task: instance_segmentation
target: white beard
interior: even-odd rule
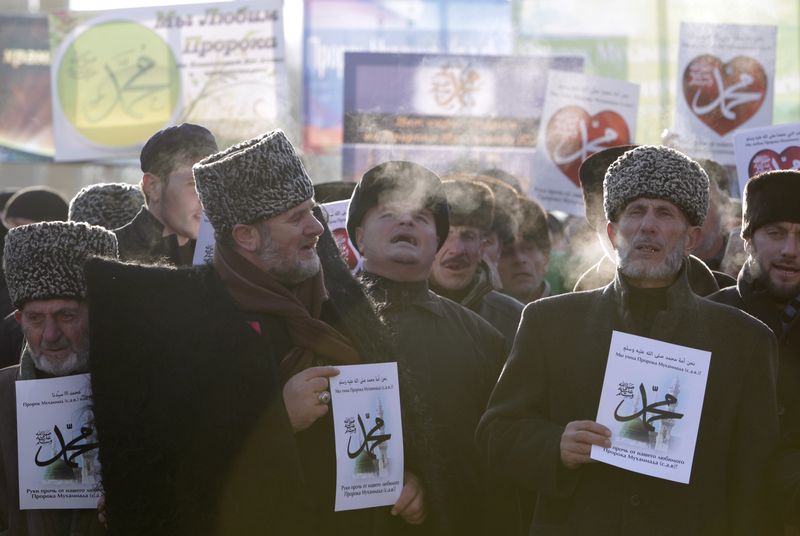
[[[31,350],[31,356],[36,368],[41,371],[54,376],[65,376],[73,374],[87,372],[89,368],[89,349],[79,352],[72,352],[66,358],[54,360],[43,354],[35,355]]]
[[[616,255],[617,265],[620,271],[625,277],[636,280],[660,280],[667,279],[677,274],[682,265],[684,257],[683,252],[685,251],[686,237],[681,243],[677,244],[673,250],[669,252],[663,263],[654,266],[644,260],[629,260],[631,245],[624,241],[619,241],[616,251]]]

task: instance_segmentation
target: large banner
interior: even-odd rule
[[[303,83],[304,142],[306,153],[338,153],[343,137],[344,52],[348,51],[357,52],[393,52],[491,54],[508,54],[512,52],[511,2],[504,0],[305,0]]]
[[[732,135],[737,128],[750,128],[770,125],[772,121],[775,74],[775,56],[777,28],[773,26],[693,24],[685,23],[681,25],[679,49],[677,100],[673,146],[694,157],[711,158],[725,165],[735,165]]]
[[[0,161],[18,161],[45,160],[54,153],[50,96],[50,55],[47,16],[0,16]]]
[[[534,159],[536,172],[529,191],[530,196],[540,201],[547,210],[558,210],[575,215],[584,216],[584,204],[579,177],[579,167],[588,156],[609,147],[632,144],[635,138],[639,86],[628,82],[567,72],[551,71],[548,79],[543,118],[539,130],[538,150]]]
[[[105,12],[101,14],[57,13],[50,16],[50,32],[53,61],[51,70],[56,160],[81,160],[136,156],[143,144],[154,132],[168,125],[189,122],[201,124],[212,130],[222,147],[282,125],[288,121],[289,113],[281,0],[259,0],[254,2],[160,7]]]
[[[347,53],[345,63],[345,143],[343,149],[343,180],[357,181],[368,168],[388,160],[413,160],[440,174],[498,168],[515,176],[526,186],[530,178],[546,84],[547,70],[554,69],[579,71],[582,67],[582,59],[577,57],[530,57]]]

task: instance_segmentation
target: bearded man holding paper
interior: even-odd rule
[[[642,146],[624,153],[609,168],[604,179],[604,203],[608,234],[616,252],[617,272],[615,280],[604,288],[543,299],[526,307],[511,355],[478,428],[477,439],[493,474],[519,487],[539,493],[530,534],[678,534],[687,535],[772,534],[776,518],[768,510],[765,494],[768,465],[779,441],[776,396],[777,348],[774,336],[765,326],[746,314],[699,297],[690,290],[686,276],[686,258],[697,243],[708,204],[708,176],[697,163],[677,151],[662,146]],[[592,460],[592,447],[608,450],[622,439],[596,421],[614,331],[711,353],[688,484],[643,474]]]

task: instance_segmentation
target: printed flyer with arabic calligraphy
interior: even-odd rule
[[[340,374],[329,379],[335,434],[335,445],[337,464],[337,475],[335,511],[349,510],[392,505],[398,500],[403,487],[404,456],[402,424],[397,364],[393,362],[338,367]]]
[[[93,414],[91,408],[91,381],[89,373],[56,378],[16,381],[18,457],[20,509],[94,509],[102,493],[100,464],[98,458],[98,448]]]
[[[711,158],[724,165],[735,165],[732,137],[736,129],[768,126],[772,124],[777,27],[762,25],[705,24],[681,23],[679,44],[676,111],[673,136],[670,142],[675,148],[695,157]]]
[[[639,85],[623,81],[554,70],[549,73],[542,120],[539,126],[537,149],[534,159],[536,173],[529,189],[529,195],[540,201],[546,210],[560,210],[576,216],[584,216],[584,202],[578,172],[581,164],[588,156],[609,147],[634,144],[639,94]]]
[[[734,136],[734,143],[739,190],[743,193],[745,185],[749,178],[766,171],[800,169],[800,124],[795,123],[754,129],[738,130]]]
[[[610,449],[592,445],[591,458],[624,469],[659,478],[689,484],[696,442],[703,406],[711,356],[710,352],[620,332],[613,331],[605,375],[596,422],[608,427],[612,433]]]

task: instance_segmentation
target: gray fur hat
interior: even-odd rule
[[[295,149],[280,129],[241,143],[207,157],[193,166],[197,190],[206,214],[216,232],[229,233],[236,224],[248,224],[264,218],[269,218],[283,213],[313,197],[313,186]]]
[[[144,196],[139,186],[125,183],[99,183],[82,188],[71,201],[69,207],[69,221],[84,222],[93,225],[98,225],[110,230],[120,228],[133,220],[145,202]]]
[[[118,255],[116,235],[101,227],[75,222],[42,222],[22,226],[9,230],[5,240],[3,264],[11,302],[18,308],[28,301],[62,298],[85,299],[87,292],[83,266],[88,258],[96,256],[116,259]]]
[[[682,210],[690,224],[698,226],[702,225],[707,212],[709,199],[709,180],[707,174],[698,163],[676,150],[663,146],[640,146],[626,152],[610,165],[605,175],[603,186],[605,216],[610,221],[616,221],[619,211],[632,201],[644,197],[670,201]]]

